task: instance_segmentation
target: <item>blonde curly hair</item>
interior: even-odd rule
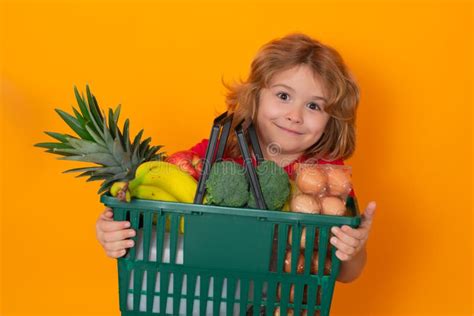
[[[304,34],[294,33],[281,38],[270,41],[261,48],[252,62],[250,73],[247,80],[232,84],[223,83],[228,90],[226,97],[226,103],[229,113],[234,113],[233,129],[243,118],[247,124],[251,121],[256,125],[255,119],[258,109],[258,102],[261,89],[267,87],[275,74],[303,64],[309,66],[322,80],[327,92],[327,104],[324,110],[331,116],[320,139],[315,139],[315,143],[304,152],[304,156],[319,159],[332,160],[349,158],[355,150],[355,128],[356,112],[360,97],[358,85],[338,52],[334,49]],[[240,152],[236,137],[232,132],[226,145],[226,157],[240,157]]]

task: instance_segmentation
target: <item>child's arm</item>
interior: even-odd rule
[[[361,273],[365,265],[367,256],[365,246],[357,255],[350,260],[341,262],[340,272],[337,278],[338,282],[348,283],[354,281]]]
[[[331,244],[337,248],[336,255],[341,261],[341,268],[337,280],[341,282],[352,282],[361,274],[365,265],[367,256],[365,247],[370,231],[376,207],[375,201],[368,204],[365,212],[362,216],[362,220],[360,225],[357,230],[345,225],[340,228],[334,226],[331,232],[335,235],[330,240]]]

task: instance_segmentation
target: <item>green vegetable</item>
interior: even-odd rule
[[[290,185],[289,178],[285,170],[272,161],[266,160],[258,165],[256,171],[260,184],[267,209],[272,210],[281,210],[288,198],[290,193]],[[248,206],[252,208],[257,208],[255,199],[252,193],[250,195]]]
[[[248,202],[249,196],[249,184],[245,173],[245,169],[240,165],[234,162],[228,161],[222,161],[213,164],[208,180],[206,182],[207,196],[207,204],[213,204],[221,206],[238,207],[242,207]]]

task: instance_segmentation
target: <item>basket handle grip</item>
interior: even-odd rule
[[[202,204],[204,199],[205,191],[205,183],[209,176],[214,157],[216,158],[216,162],[222,160],[223,155],[225,147],[229,133],[231,124],[233,118],[233,114],[228,115],[228,112],[226,111],[214,119],[213,125],[209,139],[203,164],[203,169],[201,175],[199,179],[198,185],[194,199],[194,204]],[[218,144],[218,150],[216,156],[216,147]]]
[[[260,184],[254,167],[252,161],[248,147],[245,137],[244,131],[242,126],[244,121],[243,119],[236,127],[235,130],[240,149],[243,157],[246,171],[250,184],[251,191],[256,201],[257,207],[260,209],[267,209],[266,206]],[[254,139],[258,144],[258,140],[256,138],[256,134],[254,133]],[[261,156],[261,150],[260,153]]]

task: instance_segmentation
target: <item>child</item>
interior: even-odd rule
[[[263,46],[253,61],[250,74],[247,80],[233,86],[228,86],[229,92],[226,99],[229,112],[234,112],[233,127],[243,119],[254,123],[265,160],[273,160],[285,170],[292,177],[295,163],[312,160],[321,163],[343,164],[343,160],[351,156],[355,148],[355,124],[356,110],[359,100],[359,89],[339,54],[333,49],[303,34],[291,34],[283,38],[274,40]],[[366,258],[366,244],[375,210],[375,202],[370,202],[367,207],[360,226],[357,230],[347,226],[332,229],[333,236],[329,241],[337,248],[336,255],[342,262],[338,281],[351,282],[359,276],[365,266]],[[113,222],[111,209],[107,208],[97,221],[97,238],[104,248],[109,257],[116,258],[125,255],[125,249],[133,246],[133,240],[126,239],[135,235],[128,222]],[[243,164],[235,134],[231,133],[226,146],[224,158],[231,159]],[[208,139],[190,148],[204,158]]]

